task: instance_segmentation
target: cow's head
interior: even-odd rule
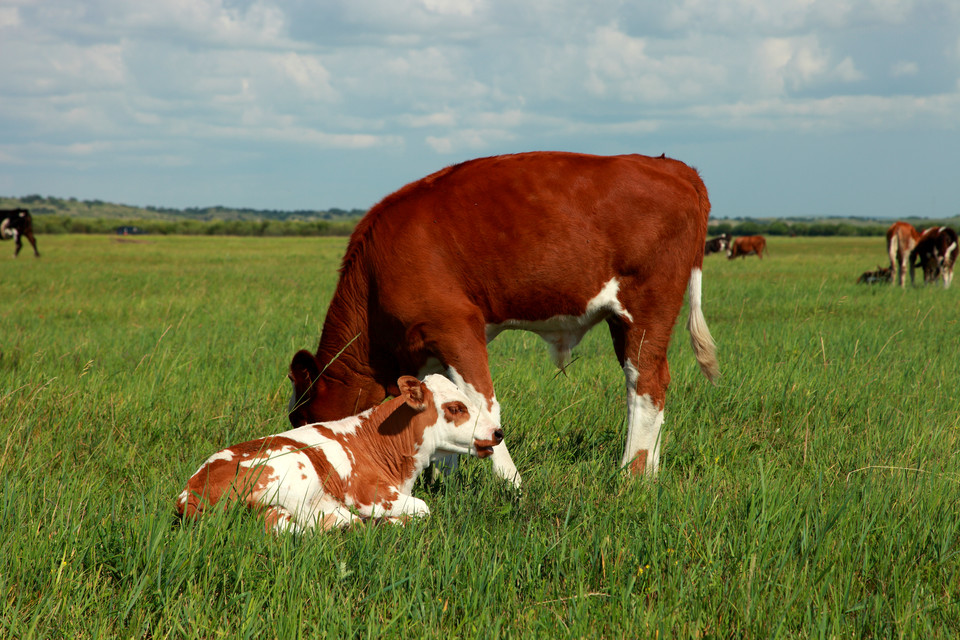
[[[337,420],[356,414],[377,404],[386,397],[386,391],[372,380],[365,380],[355,377],[350,380],[341,380],[324,374],[324,369],[314,355],[304,349],[294,354],[288,375],[293,387],[293,392],[288,405],[290,423],[295,427],[318,422]]]
[[[436,410],[437,420],[425,430],[424,437],[426,447],[443,454],[468,454],[483,458],[493,454],[493,448],[503,440],[503,432],[486,411],[482,411],[479,405],[471,399],[450,380],[439,374],[427,375],[422,383],[409,375],[397,380],[401,395],[407,399],[407,404],[414,406],[418,401],[425,408],[430,405]]]

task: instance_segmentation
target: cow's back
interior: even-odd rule
[[[484,307],[488,321],[497,322],[518,317],[536,318],[538,308],[550,309],[550,314],[578,312],[612,275],[654,273],[657,269],[686,272],[702,263],[709,204],[703,183],[695,171],[679,161],[635,155],[608,157],[542,152],[479,159],[450,167],[400,189],[377,205],[357,227],[344,260],[344,271],[354,268],[356,260],[363,260],[367,272],[377,281],[383,304],[391,310],[410,305],[410,296],[421,297],[424,305],[453,290],[464,293],[474,304]],[[407,276],[421,284],[414,291],[402,286]],[[661,251],[666,243],[672,243],[670,252]]]

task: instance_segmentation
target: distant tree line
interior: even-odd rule
[[[763,235],[778,236],[884,236],[890,223],[879,223],[871,222],[855,223],[818,221],[810,222],[787,222],[780,220],[746,220],[730,222],[723,221],[710,225],[708,235],[712,236],[727,233],[734,236]]]
[[[311,210],[268,210],[245,208],[233,208],[220,206],[206,207],[188,207],[184,209],[175,209],[151,206],[145,206],[146,211],[168,214],[172,216],[183,216],[201,220],[213,220],[235,218],[248,220],[255,219],[260,219],[284,221],[291,220],[310,220],[314,219],[333,220],[358,219],[364,215],[367,211],[360,209],[347,210],[334,207],[323,211]]]
[[[120,227],[135,227],[140,233],[160,235],[216,235],[269,237],[290,236],[349,236],[356,221],[335,221],[321,220],[299,221],[263,220],[223,220],[203,221],[190,219],[180,220],[126,220],[49,215],[42,215],[33,217],[34,230],[41,234],[115,234]]]
[[[325,210],[269,210],[220,206],[202,207],[189,207],[184,209],[150,206],[143,207],[111,203],[100,200],[79,200],[75,198],[60,198],[33,194],[17,198],[0,197],[0,208],[12,208],[23,207],[29,209],[34,216],[57,215],[73,217],[136,220],[181,220],[186,219],[212,222],[220,220],[269,221],[347,221],[354,222],[365,214],[365,210],[355,208],[350,210],[333,207]]]

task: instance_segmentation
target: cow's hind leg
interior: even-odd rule
[[[661,329],[658,322],[644,323],[648,328],[644,329],[640,324],[617,318],[608,321],[616,352],[625,375],[627,404],[627,437],[621,467],[628,468],[635,475],[655,475],[658,469],[665,396],[670,377],[666,357],[666,350],[673,321]]]

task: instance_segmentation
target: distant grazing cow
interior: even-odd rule
[[[908,262],[910,254],[918,242],[920,235],[910,223],[898,221],[891,225],[886,234],[887,242],[887,248],[891,271],[897,274],[894,283],[904,287]],[[911,269],[911,282],[913,282],[913,273]]]
[[[709,255],[713,253],[720,253],[726,251],[730,246],[730,236],[725,233],[709,240],[705,244],[704,254]]]
[[[712,380],[718,375],[714,345],[701,310],[702,260],[710,206],[706,189],[696,171],[676,160],[635,155],[606,157],[556,152],[535,152],[479,159],[452,166],[406,186],[379,203],[359,222],[349,242],[315,355],[304,350],[294,355],[289,373],[294,389],[289,415],[293,425],[340,417],[373,405],[397,391],[392,382],[401,374],[442,372],[476,400],[499,426],[502,420],[488,365],[486,344],[507,328],[533,331],[547,341],[557,366],[565,367],[572,350],[592,326],[606,320],[627,385],[628,436],[622,463],[636,473],[657,471],[665,395],[670,378],[666,351],[686,289],[690,304],[688,327],[695,355],[705,375]],[[494,472],[520,486],[520,477],[504,443],[493,448]]]
[[[22,247],[22,237],[26,237],[32,246],[36,257],[40,257],[33,231],[32,222],[32,218],[28,210],[24,209],[13,209],[11,210],[0,210],[0,240],[14,239],[15,243],[15,252],[14,256],[17,257]]]
[[[483,411],[453,383],[440,375],[430,375],[422,382],[407,376],[397,380],[398,397],[353,417],[333,422],[312,424],[226,448],[210,456],[188,482],[175,504],[179,517],[192,519],[214,508],[240,502],[262,516],[268,528],[280,531],[341,527],[369,518],[401,519],[407,516],[426,516],[431,511],[424,501],[410,495],[416,478],[436,451],[487,457],[502,440],[502,432]]]
[[[947,226],[927,228],[920,236],[914,248],[910,253],[910,272],[911,282],[914,282],[914,271],[917,266],[921,266],[924,271],[924,282],[934,282],[938,277],[942,278],[944,288],[949,288],[958,252],[958,237],[956,232]]]
[[[728,259],[733,259],[737,257],[745,257],[748,255],[757,255],[758,258],[762,259],[762,254],[766,249],[766,242],[764,237],[759,235],[747,236],[739,237],[734,239],[730,248],[727,253]]]
[[[864,272],[857,280],[857,284],[869,284],[886,283],[890,282],[892,275],[891,269],[889,268],[878,265],[877,270]]]

